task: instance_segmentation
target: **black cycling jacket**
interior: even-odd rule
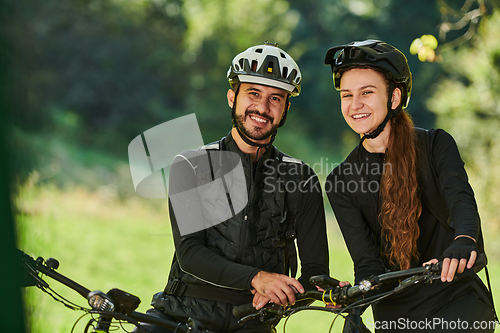
[[[190,285],[209,286],[231,291],[244,296],[249,302],[252,296],[250,292],[252,279],[261,270],[286,274],[289,252],[284,244],[285,234],[293,229],[296,239],[301,267],[301,276],[299,280],[306,289],[315,288],[307,282],[310,276],[329,273],[328,264],[328,251],[323,201],[319,181],[312,169],[300,161],[279,153],[275,146],[269,147],[257,163],[252,162],[250,155],[241,152],[230,134],[217,143],[205,146],[210,151],[230,151],[239,155],[245,175],[248,198],[248,203],[243,210],[225,221],[209,228],[183,236],[179,232],[178,222],[170,204],[170,215],[176,252],[170,275],[168,280],[178,279],[189,288]],[[176,181],[183,188],[171,189],[169,191],[181,192],[185,189],[195,188],[200,185],[200,177],[197,173],[196,159],[187,159],[180,154],[173,165],[169,176],[182,177],[182,182]],[[206,205],[200,210],[201,218],[208,219],[211,213],[208,208],[219,205],[216,200],[209,205],[201,200],[190,205]],[[291,191],[300,191],[300,196],[296,211],[290,206],[290,200],[297,200],[297,193]],[[212,161],[212,177],[221,177],[217,165]],[[227,202],[227,198],[220,196],[221,203]],[[204,198],[204,193],[200,191],[200,197]],[[286,192],[284,198],[282,192]]]
[[[433,258],[439,258],[457,235],[468,235],[478,240],[479,218],[473,191],[469,184],[462,160],[454,139],[443,130],[432,130],[426,133],[419,132],[420,148],[424,153],[427,149],[422,141],[423,134],[427,135],[431,144],[428,158],[436,173],[436,184],[428,167],[421,166],[422,191],[422,211],[419,221],[420,234],[417,243],[419,259],[412,262],[411,266],[416,267]],[[381,238],[381,227],[378,220],[380,175],[385,166],[385,172],[390,172],[390,166],[384,165],[384,154],[370,153],[358,145],[340,166],[335,169],[328,177],[325,189],[343,235],[354,265],[356,283],[373,275],[381,274],[399,268],[389,266],[383,255],[385,246]],[[470,269],[462,274],[458,274],[458,281],[450,283],[435,283],[412,289],[406,292],[380,302],[374,306],[374,313],[378,320],[400,318],[429,318],[446,304],[466,293],[477,292],[485,303],[489,303],[486,288],[477,275]],[[445,205],[451,219],[450,227],[442,223],[434,213],[436,202]]]

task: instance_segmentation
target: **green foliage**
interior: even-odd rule
[[[127,144],[136,136],[151,127],[186,114],[196,113],[205,142],[216,140],[228,132],[231,125],[225,93],[229,87],[225,75],[233,56],[249,47],[267,40],[275,41],[296,59],[303,72],[303,93],[292,101],[290,120],[280,133],[301,133],[302,142],[290,145],[290,154],[309,161],[332,155],[339,159],[352,147],[345,148],[343,139],[348,128],[340,115],[338,93],[333,89],[330,70],[322,64],[326,50],[333,45],[369,38],[383,39],[403,50],[407,50],[412,39],[423,31],[432,30],[440,18],[434,0],[425,0],[413,5],[384,0],[342,1],[337,2],[318,0],[307,2],[292,0],[267,1],[187,0],[94,0],[69,1],[51,0],[35,3],[11,0],[12,14],[3,24],[6,35],[12,42],[17,61],[13,64],[12,87],[16,112],[12,115],[17,134],[26,135],[26,139],[16,136],[16,151],[30,152],[26,159],[17,153],[15,162],[21,177],[26,177],[33,168],[45,168],[50,150],[35,150],[34,134],[53,136],[56,140],[69,141],[83,149],[101,150],[119,160],[126,161]],[[410,110],[421,126],[430,126],[433,118],[422,102],[423,92],[439,71],[436,67],[432,72],[420,78],[415,87]],[[409,58],[414,77],[421,71],[421,63]],[[413,15],[420,17],[418,24],[411,23]]]
[[[435,60],[435,50],[438,46],[438,42],[436,38],[432,35],[423,35],[419,38],[415,39],[412,43],[410,47],[410,54],[417,54],[420,61],[429,61],[431,62]]]
[[[61,122],[61,115],[74,114],[78,118],[81,135],[75,140],[78,144],[97,146],[106,151],[117,153],[123,149],[122,142],[146,129],[154,122],[161,123],[166,109],[173,114],[184,108],[183,92],[188,89],[187,82],[176,79],[183,76],[183,56],[182,43],[185,26],[183,18],[179,15],[173,17],[156,2],[141,2],[85,1],[63,2],[53,0],[40,4],[27,5],[22,1],[16,4],[15,21],[7,23],[10,37],[16,42],[17,50],[23,56],[18,61],[20,72],[19,86],[30,98],[19,106],[19,111],[13,116],[16,125],[30,131],[52,132],[68,125]],[[108,143],[120,138],[118,146]],[[66,139],[65,133],[55,133]]]
[[[105,292],[114,287],[122,289],[139,296],[143,300],[139,310],[144,311],[149,308],[149,301],[154,293],[161,289],[167,278],[173,251],[165,201],[156,203],[135,198],[128,201],[124,207],[117,199],[115,193],[104,186],[92,193],[82,187],[62,192],[52,185],[39,186],[34,174],[20,192],[18,199],[18,224],[21,237],[19,247],[32,256],[53,257],[59,260],[61,264],[59,272],[68,276],[92,290],[100,289]],[[72,325],[82,313],[73,312],[56,302],[48,295],[33,287],[26,290],[28,310],[30,314],[30,332],[70,332]],[[48,278],[49,285],[67,298],[83,306],[87,306],[85,300],[75,292]],[[80,323],[75,332],[82,332],[85,321]]]
[[[500,53],[500,46],[498,42],[500,35],[500,10],[496,10],[492,15],[483,21],[475,38],[469,47],[462,47],[456,50],[443,53],[443,64],[448,74],[433,87],[435,91],[428,102],[428,107],[438,115],[437,125],[446,129],[453,134],[459,146],[475,191],[482,216],[489,228],[499,229],[500,225],[498,210],[500,206],[500,177],[498,173],[498,166],[500,162],[500,108],[498,102],[500,98],[500,65],[498,61]]]

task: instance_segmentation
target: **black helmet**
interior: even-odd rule
[[[228,80],[232,88],[238,83],[242,82],[247,83],[255,83],[265,85],[282,89],[286,91],[292,96],[299,96],[301,89],[301,81],[302,79],[300,70],[293,58],[275,44],[266,42],[265,44],[251,47],[236,56],[233,60],[227,73]]]
[[[330,48],[327,53],[325,59],[325,64],[330,64],[332,69],[335,89],[339,90],[340,86],[341,70],[353,66],[367,66],[377,68],[389,73],[392,81],[398,84],[403,90],[403,96],[408,96],[401,107],[406,108],[409,102],[412,86],[412,76],[405,55],[400,51],[394,47],[384,42],[377,40],[366,40],[359,42],[354,42],[347,44]],[[341,52],[336,56],[339,51]]]

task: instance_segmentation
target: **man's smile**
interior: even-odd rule
[[[273,121],[269,116],[263,115],[258,114],[256,111],[247,111],[246,114],[248,117],[256,123],[262,125],[264,125],[270,122],[272,123]]]
[[[264,118],[254,115],[250,115],[250,118],[255,121],[259,123],[260,123],[264,124],[268,122],[268,120]]]

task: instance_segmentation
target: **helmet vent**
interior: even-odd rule
[[[259,48],[254,51],[257,53],[262,53],[263,51],[263,49],[261,48]]]
[[[284,59],[286,59],[286,55],[285,57],[284,53],[280,52],[280,56]]]
[[[256,60],[252,60],[251,70],[254,72],[258,71],[257,70],[257,62]]]
[[[349,53],[349,57],[352,58],[356,58],[360,51],[359,49],[351,48],[350,52]]]
[[[242,58],[240,59],[239,60],[239,66],[242,70],[244,67],[244,59]]]
[[[288,72],[288,68],[286,67],[283,68],[283,72],[282,76],[283,78],[287,78]]]
[[[383,53],[386,51],[384,49],[376,47],[373,47],[372,49],[379,52],[379,53]]]

